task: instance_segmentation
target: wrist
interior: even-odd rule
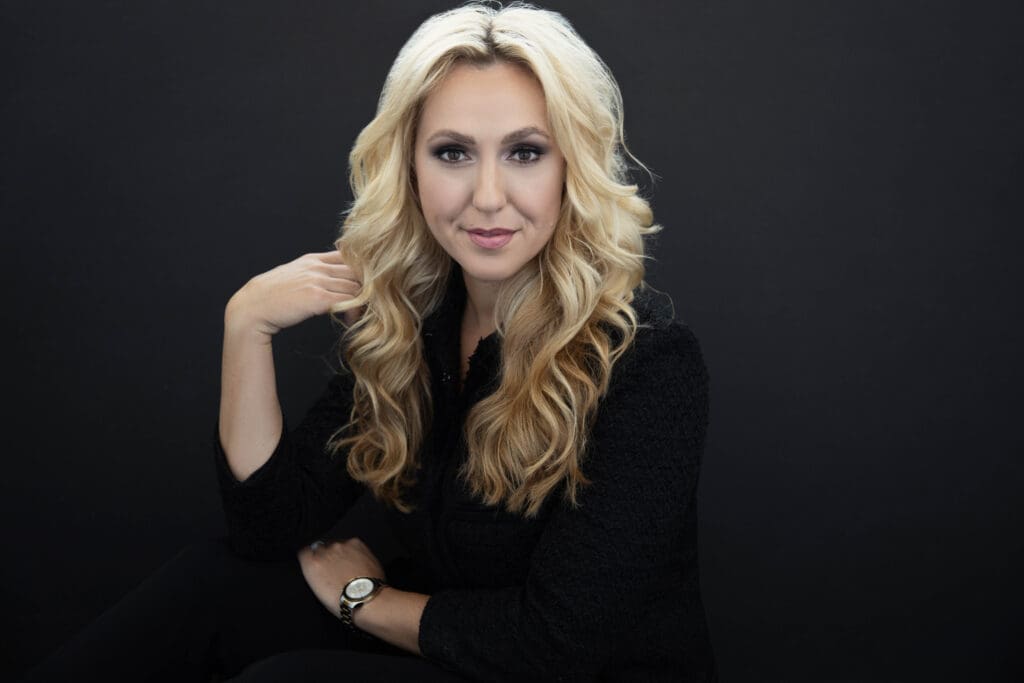
[[[380,623],[380,615],[387,610],[387,604],[396,590],[392,587],[388,585],[384,585],[373,599],[361,605],[352,612],[352,621],[355,626],[363,631],[370,631],[374,625]]]
[[[252,315],[243,295],[243,290],[239,290],[227,303],[224,314],[224,323],[225,337],[229,339],[264,344],[270,344],[274,335],[278,331]]]
[[[374,603],[382,592],[387,586],[383,579],[365,576],[360,576],[350,580],[343,588],[338,604],[338,614],[341,621],[349,627],[355,629],[359,628],[357,621],[362,611],[369,605]]]
[[[421,654],[419,647],[419,630],[422,613],[430,596],[403,590],[388,586],[382,590],[375,600],[365,604],[356,610],[354,626],[361,632],[365,633],[415,654]]]

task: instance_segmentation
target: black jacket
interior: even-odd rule
[[[406,497],[416,508],[410,515],[389,509],[385,514],[408,559],[387,568],[391,585],[432,595],[421,618],[419,644],[424,655],[455,671],[484,681],[527,680],[703,681],[716,679],[698,580],[696,489],[708,418],[708,376],[696,338],[685,325],[672,319],[671,302],[647,289],[638,289],[634,304],[642,325],[630,350],[615,364],[609,391],[600,404],[582,466],[591,484],[583,488],[575,510],[553,494],[537,518],[527,520],[475,501],[455,474],[466,453],[461,430],[466,409],[495,389],[500,365],[500,340],[495,333],[479,342],[462,393],[457,392],[459,327],[466,294],[460,276],[454,275],[445,302],[423,325],[424,352],[431,370],[435,417],[420,458],[421,467],[415,488]],[[296,429],[285,433],[269,461],[242,484],[232,477],[218,439],[214,439],[219,479],[230,539],[237,553],[251,557],[287,557],[328,531],[365,489],[347,475],[343,460],[329,458],[323,444],[351,412],[352,377],[338,374]]]

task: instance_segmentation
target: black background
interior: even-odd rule
[[[665,229],[655,244],[648,281],[669,293],[702,342],[713,380],[712,426],[701,483],[702,575],[712,634],[724,680],[1011,680],[1020,676],[1022,542],[1021,326],[1022,13],[1017,2],[580,2],[546,4],[565,13],[616,74],[624,94],[628,143],[659,179],[644,186]],[[425,17],[451,5],[434,2],[41,2],[2,4],[2,260],[6,404],[2,520],[2,675],[21,670],[74,632],[188,542],[223,531],[209,448],[218,401],[222,306],[249,277],[303,253],[329,248],[348,200],[346,153],[372,115],[383,79],[398,48]],[[281,334],[276,344],[282,403],[293,420],[307,407],[325,382],[332,328],[317,319]]]

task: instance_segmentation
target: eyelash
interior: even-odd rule
[[[514,162],[523,165],[528,165],[537,163],[544,154],[544,150],[534,146],[526,145],[522,145],[513,149],[511,153],[513,157],[523,152],[535,154],[535,158],[524,160],[514,159]],[[454,165],[459,163],[463,160],[453,161],[443,158],[446,153],[455,152],[465,154],[464,148],[456,145],[446,145],[435,150],[433,155],[445,164]]]

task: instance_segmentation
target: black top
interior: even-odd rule
[[[591,484],[582,488],[574,510],[556,492],[537,517],[528,520],[474,500],[456,474],[466,455],[462,429],[467,408],[496,389],[500,368],[500,339],[496,333],[482,339],[472,357],[463,392],[458,392],[460,326],[466,293],[457,269],[444,302],[423,324],[424,352],[431,371],[435,416],[420,456],[421,467],[415,488],[405,496],[416,508],[408,515],[389,508],[384,516],[409,556],[402,566],[387,567],[390,584],[431,595],[420,622],[419,643],[422,654],[459,673],[485,681],[522,680],[715,681],[715,670],[698,583],[696,489],[708,418],[708,377],[697,340],[683,323],[673,320],[670,300],[641,288],[634,303],[641,324],[632,347],[614,366],[609,391],[600,403],[582,467]],[[241,484],[233,478],[218,439],[214,438],[218,473],[229,535],[236,552],[248,557],[288,557],[329,530],[365,489],[347,475],[343,459],[330,457],[323,446],[337,427],[347,421],[352,403],[352,375],[337,375],[297,428],[286,432],[268,462]]]

